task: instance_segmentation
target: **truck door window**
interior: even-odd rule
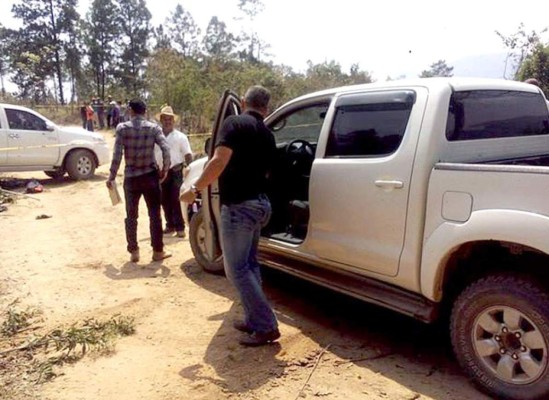
[[[413,104],[415,100],[415,93],[411,91],[372,93],[342,97],[336,104],[336,113],[329,137],[326,152],[326,157],[362,157],[383,156],[391,154],[397,150],[401,143],[407,126]]]
[[[277,144],[286,144],[293,140],[299,139],[304,140],[312,144],[316,144],[320,135],[321,130],[329,103],[317,104],[301,108],[279,118],[270,125],[271,131],[272,129]]]
[[[549,115],[545,101],[541,95],[536,93],[502,90],[479,90],[475,91],[463,91],[453,93],[449,106],[446,134],[448,141],[456,141],[511,137],[549,134]]]
[[[6,108],[5,110],[9,125],[10,129],[22,130],[26,130],[41,131],[46,130],[46,125],[45,121],[34,115],[25,111]]]

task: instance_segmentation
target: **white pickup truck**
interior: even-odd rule
[[[273,131],[279,151],[279,159],[270,177],[269,195],[273,206],[272,220],[262,233],[259,256],[263,264],[427,322],[449,316],[449,333],[458,362],[480,388],[498,398],[528,400],[549,398],[549,142],[549,112],[544,94],[534,85],[501,80],[445,78],[407,80],[337,88],[310,94],[288,102],[265,119]],[[202,193],[202,209],[191,218],[190,241],[197,261],[209,272],[222,272],[222,256],[218,243],[219,191],[216,183]],[[229,91],[223,97],[213,133],[214,142],[224,117],[240,112],[238,97]],[[184,184],[191,185],[203,169],[205,158],[194,162]]]
[[[6,104],[0,104],[0,172],[35,171],[44,171],[49,177],[60,178],[67,172],[71,178],[79,180],[92,177],[97,166],[107,163],[110,157],[110,153],[107,143],[101,134],[87,131],[79,127],[61,127],[31,109],[19,106]]]

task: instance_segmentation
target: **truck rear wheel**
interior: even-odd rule
[[[96,166],[94,157],[92,153],[87,150],[82,149],[80,150],[75,150],[69,154],[66,163],[66,169],[69,175],[72,179],[79,180],[83,180],[91,178],[94,174]]]
[[[189,239],[192,251],[198,264],[207,272],[218,275],[224,274],[223,258],[221,256],[213,261],[208,260],[206,255],[204,222],[202,209],[200,210],[192,216],[189,228]]]
[[[542,285],[530,279],[513,275],[494,275],[479,280],[467,287],[459,296],[454,305],[451,317],[451,336],[453,348],[459,363],[479,387],[497,398],[517,400],[539,400],[549,398],[549,295]]]

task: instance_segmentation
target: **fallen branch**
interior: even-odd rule
[[[325,348],[323,348],[318,357],[312,370],[309,375],[307,379],[298,393],[295,399],[295,400],[299,399],[303,391],[307,385],[318,366],[320,362],[322,357],[331,345],[332,344],[328,344]]]
[[[2,192],[11,195],[15,195],[24,197],[32,199],[37,201],[41,201],[41,199],[34,197],[24,193],[20,193],[12,191],[7,190],[2,188],[0,188],[0,192]]]

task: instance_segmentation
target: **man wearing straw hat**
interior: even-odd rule
[[[163,233],[167,235],[171,235],[175,234],[181,238],[185,238],[185,225],[179,199],[179,194],[180,188],[183,182],[183,168],[192,162],[192,153],[189,141],[186,135],[182,132],[173,128],[178,117],[173,111],[172,106],[164,105],[157,117],[161,124],[163,132],[167,140],[170,150],[170,156],[171,164],[165,179],[161,184],[162,190],[162,206],[166,222],[166,226]],[[157,161],[160,163],[161,158],[158,146],[157,149]]]

